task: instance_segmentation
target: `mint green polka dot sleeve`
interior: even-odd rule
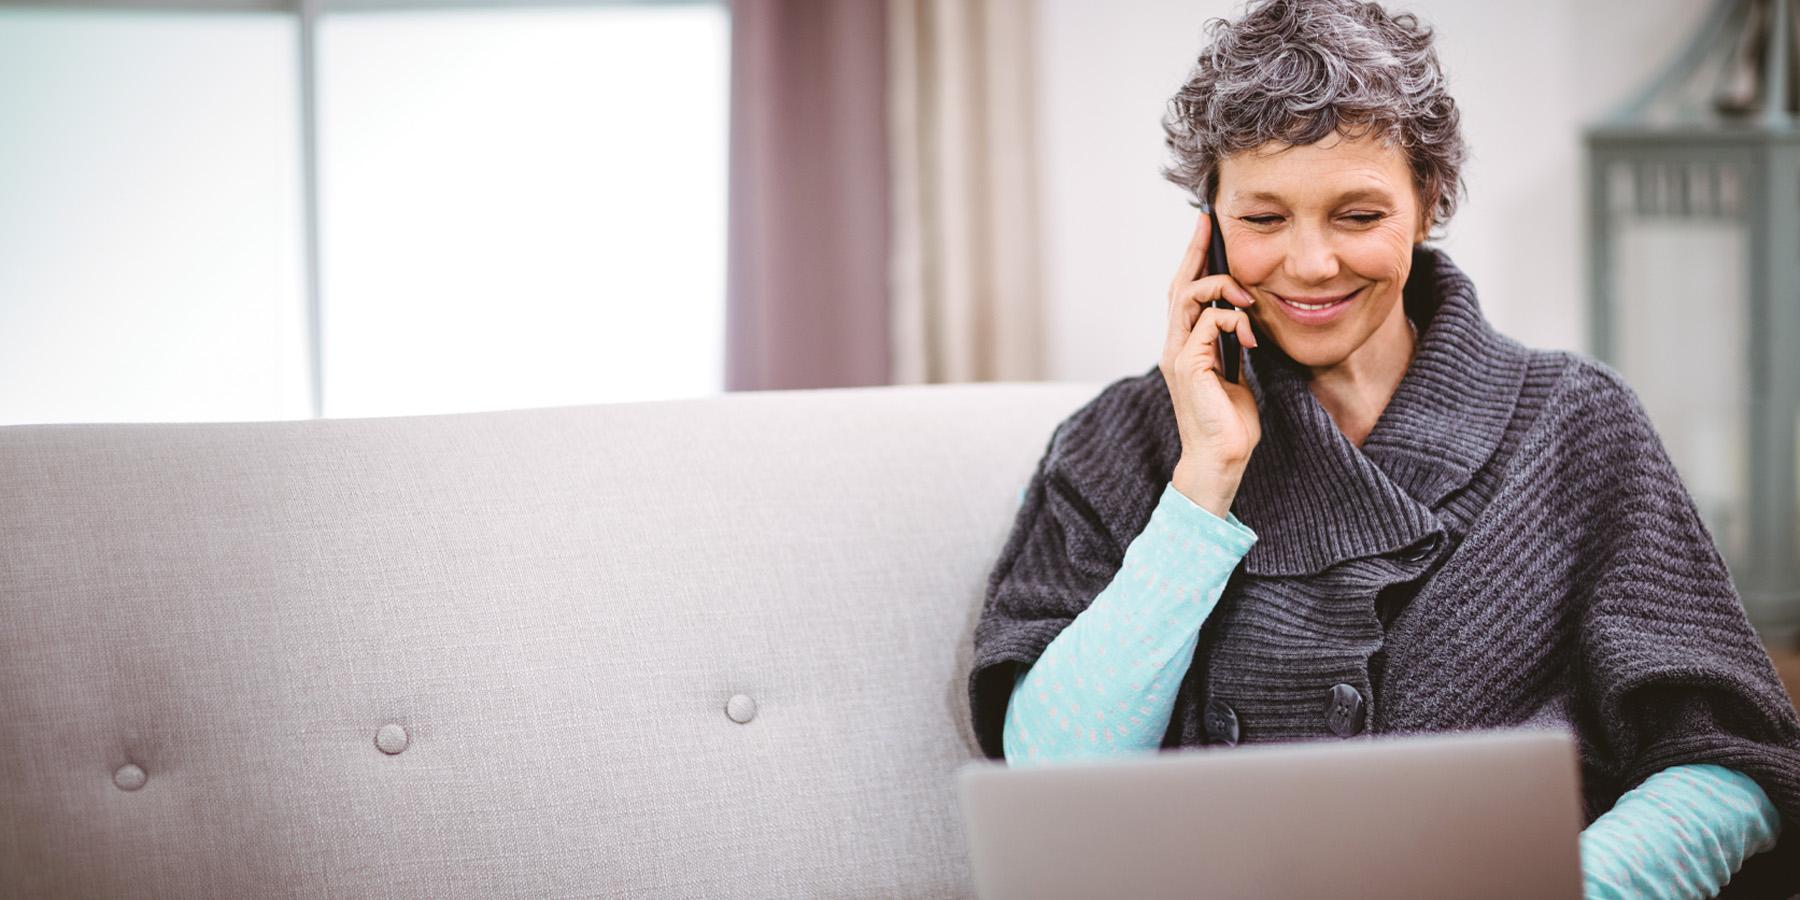
[[[1168,483],[1143,531],[1127,547],[1120,570],[1094,600],[1050,642],[1037,661],[1018,677],[1008,703],[1002,735],[1005,757],[1012,766],[1156,750],[1164,739],[1178,687],[1192,661],[1200,628],[1218,601],[1233,571],[1258,537],[1229,511],[1224,520],[1191,501]]]
[[[1777,809],[1754,779],[1732,769],[1709,764],[1671,766],[1648,777],[1581,833],[1581,850],[1585,900],[1665,900],[1715,897],[1748,857],[1774,847],[1781,827]]]

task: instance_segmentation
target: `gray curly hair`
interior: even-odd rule
[[[1175,164],[1161,168],[1162,176],[1192,194],[1191,207],[1212,204],[1220,159],[1273,141],[1295,145],[1312,144],[1340,130],[1353,138],[1372,133],[1405,152],[1421,202],[1436,229],[1449,220],[1463,191],[1460,170],[1467,153],[1460,131],[1458,111],[1433,48],[1433,32],[1410,13],[1391,15],[1377,3],[1354,0],[1266,0],[1252,4],[1237,23],[1214,17],[1204,25],[1210,39],[1186,81],[1169,103],[1162,124]]]

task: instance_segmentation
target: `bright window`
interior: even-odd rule
[[[728,15],[723,2],[470,7],[458,0],[456,8],[326,12],[317,22],[316,56],[321,346],[324,415],[336,417],[415,414],[697,396],[722,392],[728,97]],[[205,421],[303,418],[311,414],[299,17],[293,12],[152,10],[153,0],[125,9],[0,8],[0,424],[90,421]]]
[[[280,13],[129,12],[0,8],[0,423],[306,418],[308,411],[296,63],[296,21]]]
[[[323,18],[319,32],[325,414],[334,417],[406,414],[696,396],[723,391],[728,45],[726,10],[717,5],[336,13]]]

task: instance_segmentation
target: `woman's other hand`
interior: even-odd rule
[[[1221,518],[1225,518],[1252,451],[1261,437],[1259,412],[1247,383],[1228,383],[1219,372],[1217,341],[1221,333],[1235,332],[1244,348],[1257,346],[1246,309],[1255,302],[1252,296],[1228,274],[1201,275],[1212,231],[1208,213],[1202,213],[1169,291],[1168,330],[1159,367],[1168,385],[1183,449],[1172,480],[1177,491]],[[1210,302],[1222,298],[1234,305],[1232,309],[1213,308]]]

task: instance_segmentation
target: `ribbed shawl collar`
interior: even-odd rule
[[[1434,510],[1449,494],[1466,485],[1494,453],[1512,417],[1525,376],[1529,350],[1493,329],[1482,314],[1473,285],[1441,249],[1417,245],[1403,296],[1405,312],[1419,328],[1419,342],[1407,371],[1361,449],[1345,437],[1310,390],[1311,372],[1285,355],[1272,340],[1250,351],[1247,379],[1261,413],[1262,437],[1248,464],[1232,507],[1236,515],[1260,536],[1243,562],[1250,574],[1284,576],[1316,574],[1342,561],[1440,543],[1446,530]]]

